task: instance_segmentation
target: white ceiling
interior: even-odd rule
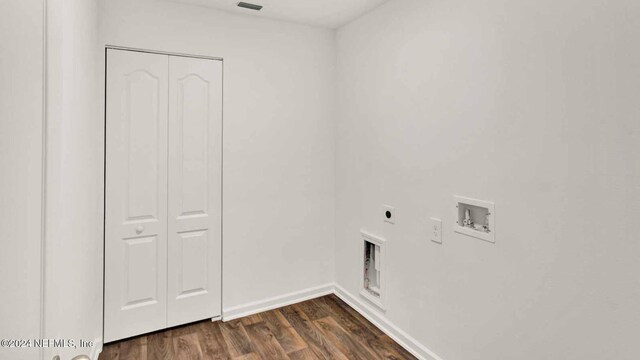
[[[370,10],[389,0],[242,0],[242,1],[264,6],[261,11],[250,10],[237,7],[237,3],[241,0],[170,0],[172,1],[197,5],[228,11],[273,19],[289,21],[311,25],[332,28],[337,28],[351,21]]]

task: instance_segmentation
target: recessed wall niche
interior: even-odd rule
[[[385,268],[385,240],[365,232],[361,230],[362,244],[362,270],[360,295],[365,298],[379,309],[385,311],[384,301],[385,295],[385,277],[386,273]]]
[[[492,202],[474,199],[458,196],[454,196],[455,214],[456,221],[454,225],[454,231],[463,234],[494,243],[495,243],[495,204]]]

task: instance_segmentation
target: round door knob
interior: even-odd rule
[[[138,225],[136,228],[136,233],[139,234],[143,232],[144,231],[144,227],[142,225]]]

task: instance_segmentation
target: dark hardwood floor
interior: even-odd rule
[[[294,360],[309,359],[361,359],[365,360],[386,359],[416,359],[414,357],[346,304],[334,295],[329,295],[320,298],[227,322],[213,322],[209,320],[133,338],[105,345],[99,360],[105,360],[222,359],[245,360],[263,359],[267,360],[286,359]]]

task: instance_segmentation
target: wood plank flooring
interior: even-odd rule
[[[227,322],[213,322],[209,320],[157,332],[105,345],[99,360],[205,360],[213,359],[242,360],[311,360],[334,359],[340,360],[417,359],[333,294],[301,303]]]

